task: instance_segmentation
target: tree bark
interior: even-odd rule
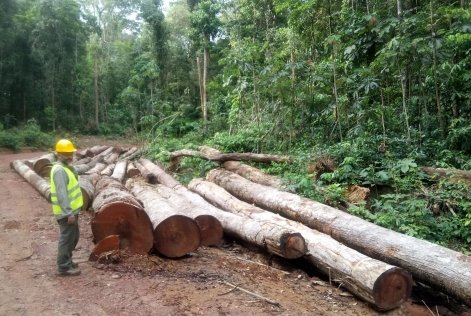
[[[107,165],[107,167],[103,170],[99,173],[102,175],[109,176],[111,176],[115,167],[115,164],[109,164],[111,165]]]
[[[52,167],[52,163],[58,160],[55,154],[56,153],[51,152],[42,156],[38,159],[35,162],[33,166],[33,171],[37,173],[39,176],[44,177],[49,176],[50,171]]]
[[[95,193],[95,188],[91,181],[88,178],[84,177],[79,177],[78,181],[81,189],[83,199],[83,203],[82,210],[86,210],[90,207],[94,197]]]
[[[455,180],[460,180],[464,182],[469,186],[471,186],[471,173],[470,171],[454,169],[438,168],[428,167],[424,167],[420,169],[422,170],[421,171],[427,174],[431,177],[431,180],[436,181],[440,180],[441,178],[445,178]]]
[[[126,172],[126,174],[128,178],[132,178],[136,176],[139,176],[140,174],[139,170],[138,170],[133,162],[129,162],[127,165]]]
[[[93,157],[103,152],[109,148],[110,148],[110,146],[102,145],[97,145],[90,148],[90,152],[93,154],[90,156],[87,155],[87,157]]]
[[[125,160],[119,160],[115,165],[115,167],[111,176],[111,178],[112,178],[122,183],[124,178],[126,174],[127,161]]]
[[[13,169],[25,179],[29,183],[44,197],[50,202],[50,198],[51,194],[50,189],[50,183],[45,180],[37,174],[29,167],[19,160],[15,160],[10,163],[10,167]]]
[[[98,163],[94,166],[94,167],[84,173],[86,174],[101,173],[108,165],[105,163],[100,163],[102,162]]]
[[[119,157],[121,152],[121,148],[117,147],[114,147],[113,151],[109,155],[104,158],[104,161],[108,164],[112,164],[116,162]]]
[[[201,246],[206,246],[215,245],[223,236],[223,229],[219,220],[211,215],[207,214],[206,209],[196,206],[190,202],[190,199],[183,194],[177,192],[163,185],[156,185],[152,187],[162,196],[168,199],[171,204],[175,206],[176,210],[179,214],[187,216],[195,220],[200,230],[201,236]]]
[[[140,164],[148,170],[151,174],[159,183],[163,184],[168,187],[172,188],[172,189],[179,185],[181,185],[181,183],[176,180],[159,167],[147,159],[141,158],[139,161]]]
[[[72,162],[72,165],[78,165],[90,163],[89,162],[93,159],[89,157],[84,157],[86,158],[82,158],[78,160]]]
[[[178,158],[186,156],[197,157],[207,160],[214,161],[222,163],[226,161],[242,161],[240,160],[259,162],[264,162],[268,163],[273,162],[292,162],[292,158],[288,156],[273,155],[265,154],[243,153],[214,154],[206,154],[196,151],[184,149],[170,153],[170,161],[176,161]]]
[[[127,188],[143,203],[145,211],[148,215],[152,224],[153,230],[154,248],[160,253],[168,257],[173,258],[180,257],[197,249],[201,243],[201,235],[197,223],[192,219],[186,216],[179,214],[171,204],[154,190],[148,187],[145,183],[132,180],[127,182]]]
[[[93,204],[93,208],[95,215],[91,224],[92,231],[95,243],[99,242],[105,238],[112,235],[119,235],[120,239],[120,249],[125,249],[131,253],[146,253],[151,250],[153,243],[153,237],[151,221],[139,202],[125,188],[122,184],[115,180],[108,177],[101,177],[95,186],[96,194]]]
[[[99,163],[103,162],[104,157],[100,155],[93,157],[92,160],[88,163],[87,164],[75,165],[73,166],[79,175],[83,175],[86,172],[94,167],[95,167],[96,164]]]
[[[138,149],[137,147],[134,147],[128,150],[119,158],[124,159],[129,156],[130,156],[135,153]]]
[[[189,185],[189,189],[199,194],[218,207],[228,212],[242,215],[257,220],[275,223],[284,228],[298,231],[305,239],[309,253],[305,258],[316,267],[356,295],[380,309],[385,310],[395,308],[407,300],[411,294],[412,280],[409,274],[401,269],[370,258],[341,244],[329,236],[309,228],[297,222],[285,219],[279,216],[239,200],[217,185],[200,179],[193,179]]]
[[[331,236],[338,241],[368,256],[402,268],[412,274],[415,279],[457,298],[471,306],[471,259],[463,254],[429,242],[404,235],[376,225],[318,202],[257,184],[251,182],[237,175],[224,170],[211,170],[207,175],[207,179],[221,186],[235,196],[247,202],[280,214],[288,218],[302,222],[306,225]]]
[[[155,176],[146,168],[140,163],[138,162],[134,162],[134,163],[136,167],[139,171],[141,175],[146,181],[147,182],[152,183],[156,183],[157,181]]]
[[[74,156],[79,159],[82,159],[88,157],[93,157],[94,155],[90,148],[86,148],[86,149],[76,152]]]
[[[263,248],[270,252],[282,257],[290,259],[298,258],[305,254],[307,250],[303,236],[296,231],[286,229],[270,222],[260,221],[227,213],[205,201],[201,196],[184,188],[183,186],[179,187],[179,192],[158,184],[156,188],[161,195],[169,200],[185,212],[195,209],[201,210],[202,214],[207,214],[217,219],[226,233],[233,236]]]

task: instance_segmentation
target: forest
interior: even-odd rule
[[[136,138],[146,148],[148,157],[169,164],[169,153],[181,149],[195,149],[204,144],[218,148],[222,152],[286,154],[295,158],[293,163],[253,164],[268,173],[281,177],[285,189],[335,207],[344,201],[351,185],[369,188],[369,198],[348,206],[349,212],[379,225],[467,253],[471,250],[471,208],[469,184],[454,177],[453,170],[465,171],[471,169],[471,13],[468,1],[376,0],[175,0],[165,7],[161,0],[0,0],[0,147],[34,146],[51,150],[55,139],[77,135]],[[181,162],[175,176],[184,183],[207,172],[219,164],[187,156]],[[446,169],[444,176],[437,178],[424,171],[424,167]]]

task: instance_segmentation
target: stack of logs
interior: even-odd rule
[[[91,262],[98,260],[102,254],[115,250],[125,250],[131,253],[150,253],[153,249],[170,258],[181,257],[201,246],[215,245],[226,234],[264,248],[269,252],[288,259],[303,257],[314,266],[357,296],[381,310],[394,309],[409,298],[414,278],[471,305],[471,260],[461,253],[380,227],[334,208],[282,191],[280,179],[266,174],[257,169],[240,163],[240,160],[291,162],[291,157],[250,154],[221,154],[217,150],[202,146],[199,152],[186,150],[171,153],[170,158],[174,167],[181,156],[192,156],[219,162],[223,168],[211,170],[205,179],[192,179],[187,188],[147,158],[131,161],[141,154],[138,148],[125,149],[114,147],[96,146],[76,153],[73,165],[78,174],[84,198],[84,208],[94,212],[91,227],[96,245],[90,257]],[[30,161],[13,161],[10,165],[49,201],[50,187],[47,177],[56,158],[53,152]]]

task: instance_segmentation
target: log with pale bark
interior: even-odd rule
[[[471,171],[455,169],[437,168],[429,167],[422,167],[420,170],[430,176],[431,180],[439,180],[443,178],[450,179],[455,181],[460,180],[467,184],[469,186],[471,186]]]
[[[37,174],[29,167],[20,160],[15,160],[10,163],[10,167],[16,171],[19,174],[31,185],[45,198],[50,201],[51,192],[50,191],[50,183],[45,180]]]
[[[139,149],[137,150],[133,153],[123,158],[122,159],[130,161],[136,158],[136,157],[140,157],[142,153],[143,152]]]
[[[108,164],[112,164],[116,162],[119,157],[119,156],[121,152],[121,148],[117,147],[114,147],[113,151],[108,155],[104,158],[104,161]]]
[[[81,159],[88,157],[93,157],[94,155],[90,148],[88,148],[75,152],[74,159],[80,160]]]
[[[208,180],[216,183],[241,200],[301,222],[308,226],[331,236],[340,242],[368,256],[402,268],[412,274],[415,279],[461,300],[471,306],[471,261],[468,256],[444,247],[381,227],[349,214],[312,200],[254,183],[226,170],[218,169],[209,172],[207,176]]]
[[[103,145],[97,145],[90,148],[92,155],[87,157],[93,157],[98,155],[102,153],[112,147],[104,145]]]
[[[107,165],[107,167],[103,170],[100,172],[100,175],[111,176],[115,167],[115,164],[109,164],[111,165]]]
[[[49,177],[49,174],[52,167],[52,163],[53,163],[58,160],[57,159],[56,154],[52,152],[51,152],[42,156],[35,161],[33,167],[33,171],[37,173],[39,176],[44,177]]]
[[[82,210],[86,210],[90,207],[94,197],[95,193],[95,188],[91,180],[90,179],[85,177],[79,176],[78,180],[81,190],[83,199],[83,203]]]
[[[254,244],[276,255],[290,259],[298,258],[305,254],[307,250],[303,236],[298,231],[279,226],[275,223],[267,221],[260,221],[229,214],[210,204],[199,195],[191,191],[181,190],[178,192],[162,185],[157,185],[156,188],[160,194],[168,199],[175,205],[185,212],[194,212],[193,210],[209,215],[217,219],[221,224],[225,232],[230,235]]]
[[[95,167],[96,164],[103,162],[104,157],[99,155],[94,157],[93,157],[91,161],[85,164],[75,165],[73,166],[76,171],[79,175],[83,175],[86,172],[94,167]]]
[[[97,163],[94,167],[84,173],[87,174],[92,174],[96,173],[98,174],[105,169],[108,165],[105,163]]]
[[[112,174],[111,177],[112,178],[122,183],[126,174],[127,161],[125,160],[121,160],[116,163]]]
[[[151,249],[153,245],[153,233],[152,224],[147,214],[140,203],[120,182],[108,177],[102,176],[95,185],[96,193],[93,203],[94,217],[91,223],[93,236],[96,243],[109,236],[114,235],[119,235],[120,239],[120,250],[126,250],[131,253],[148,253]]]
[[[176,180],[162,169],[153,163],[149,160],[144,158],[140,158],[142,159],[139,159],[139,163],[148,170],[149,170],[150,174],[160,183],[163,184],[168,187],[172,188],[172,189],[178,186],[181,186],[181,183]]]
[[[156,183],[157,181],[154,175],[146,168],[140,163],[136,161],[135,160],[134,164],[139,171],[141,175],[146,181],[147,182],[152,183]]]
[[[312,229],[295,221],[289,220],[237,199],[224,189],[213,183],[199,179],[193,179],[189,184],[189,189],[199,194],[216,206],[230,213],[239,214],[252,219],[275,223],[285,229],[296,230],[305,238],[309,253],[305,258],[316,267],[331,278],[354,294],[380,309],[387,310],[397,307],[407,300],[411,294],[412,280],[409,274],[402,269],[368,257],[338,242],[329,236]]]
[[[247,153],[238,153],[216,154],[207,154],[200,152],[192,150],[183,149],[178,151],[172,152],[170,154],[170,162],[174,164],[179,158],[188,156],[191,157],[198,157],[207,160],[222,163],[226,161],[249,161],[270,163],[271,162],[292,162],[292,158],[288,156],[276,155],[263,154]]]
[[[132,147],[123,154],[121,155],[120,159],[124,159],[130,156],[135,153],[138,149],[137,147]]]
[[[154,248],[160,253],[168,257],[173,258],[182,257],[188,253],[196,250],[201,244],[201,235],[200,230],[196,222],[188,216],[181,215],[169,201],[163,197],[146,183],[134,179],[130,179],[125,186],[144,204],[144,209],[150,219],[153,229]]]
[[[139,176],[140,174],[139,170],[137,168],[133,162],[128,162],[126,169],[126,174],[128,178],[132,178],[136,176]]]
[[[79,160],[75,161],[74,162],[73,160],[72,165],[78,165],[85,164],[89,163],[92,159],[91,157],[86,157]]]
[[[223,229],[219,220],[215,217],[207,213],[206,209],[198,207],[191,203],[189,199],[183,195],[163,185],[155,185],[151,187],[162,196],[168,199],[170,203],[175,206],[175,211],[182,215],[187,216],[195,220],[200,230],[201,236],[201,246],[208,246],[217,244],[223,236]]]

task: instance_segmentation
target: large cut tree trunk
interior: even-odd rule
[[[111,176],[115,167],[115,164],[110,164],[112,165],[107,165],[107,167],[103,170],[99,173],[102,175],[109,176]]]
[[[207,176],[208,180],[216,183],[224,188],[232,194],[247,202],[278,213],[286,217],[302,222],[308,226],[330,235],[337,240],[358,251],[369,256],[400,267],[411,273],[414,278],[463,301],[471,306],[471,261],[468,256],[441,246],[392,231],[315,201],[300,197],[296,195],[253,183],[229,171],[219,169],[210,171]]]
[[[149,160],[147,159],[141,158],[139,161],[140,164],[148,170],[149,170],[152,176],[160,183],[172,189],[178,186],[181,186],[181,183],[176,180],[171,176],[164,171]]]
[[[471,171],[462,170],[454,169],[436,168],[430,167],[424,167],[420,169],[422,171],[430,176],[432,180],[436,181],[444,178],[449,179],[455,181],[462,181],[471,187]]]
[[[145,179],[146,181],[147,182],[152,183],[156,183],[157,181],[154,175],[146,168],[140,163],[138,162],[134,162],[134,164],[139,171],[141,175],[141,177]]]
[[[196,151],[184,149],[170,153],[170,161],[175,162],[178,158],[188,156],[201,158],[207,160],[219,162],[232,161],[238,161],[245,160],[243,161],[266,162],[268,163],[273,162],[292,162],[292,158],[288,156],[273,155],[265,154],[243,153],[214,154],[206,154]]]
[[[201,236],[199,228],[196,222],[189,217],[182,215],[176,211],[174,206],[169,203],[168,200],[158,194],[154,189],[150,188],[147,184],[133,180],[129,180],[127,186],[130,190],[144,205],[144,209],[152,223],[153,230],[154,248],[160,253],[168,257],[173,258],[180,257],[197,249],[201,243]]]
[[[102,172],[107,166],[107,164],[105,163],[97,163],[94,167],[84,173],[87,174],[87,175],[96,173],[98,174]]]
[[[328,275],[357,296],[383,310],[395,308],[407,300],[411,294],[412,280],[408,273],[398,268],[368,257],[339,243],[329,236],[311,229],[295,221],[291,221],[239,200],[234,197],[225,190],[213,183],[194,178],[189,185],[189,189],[199,194],[218,207],[232,213],[239,214],[251,219],[275,223],[285,229],[296,230],[305,238],[309,253],[305,258],[321,271]]]
[[[135,153],[138,149],[137,147],[134,147],[128,150],[119,158],[124,159],[129,156],[130,156]]]
[[[177,206],[182,208],[186,211],[192,208],[198,210],[217,219],[222,225],[225,232],[230,235],[261,247],[272,253],[289,259],[298,258],[305,254],[307,250],[303,236],[296,231],[286,229],[270,222],[259,221],[228,213],[221,210],[210,204],[197,194],[190,191],[184,192],[178,192],[162,185],[158,185],[156,188],[162,196],[168,199]]]
[[[151,250],[153,243],[152,225],[148,216],[134,196],[127,191],[122,184],[115,180],[108,177],[101,177],[96,186],[96,195],[93,204],[93,208],[95,215],[91,224],[93,236],[96,243],[111,235],[119,235],[120,239],[120,249],[126,249],[131,253],[146,253]]]
[[[126,170],[126,174],[128,178],[132,178],[136,176],[139,176],[140,174],[139,170],[137,168],[133,162],[129,162],[127,165]]]
[[[214,245],[222,238],[223,232],[221,224],[216,218],[206,213],[205,210],[198,208],[193,205],[181,195],[169,188],[162,185],[146,185],[138,180],[127,181],[127,187],[133,186],[133,183],[137,181],[141,190],[147,189],[150,196],[153,189],[157,195],[166,198],[171,206],[173,206],[173,211],[175,214],[182,215],[192,218],[197,224],[200,230],[201,240],[200,246],[205,246]]]
[[[99,154],[100,154],[109,148],[110,148],[110,146],[102,145],[97,145],[90,148],[91,153],[92,151],[92,156],[88,156],[91,157],[95,156]]]
[[[51,152],[42,156],[38,159],[35,162],[33,166],[33,171],[37,173],[39,176],[44,177],[49,177],[49,174],[52,167],[52,163],[58,160],[55,154],[56,153]]]
[[[44,197],[50,202],[50,183],[45,180],[37,174],[29,167],[19,160],[15,160],[10,163],[10,167],[16,171],[19,174],[29,183]]]

